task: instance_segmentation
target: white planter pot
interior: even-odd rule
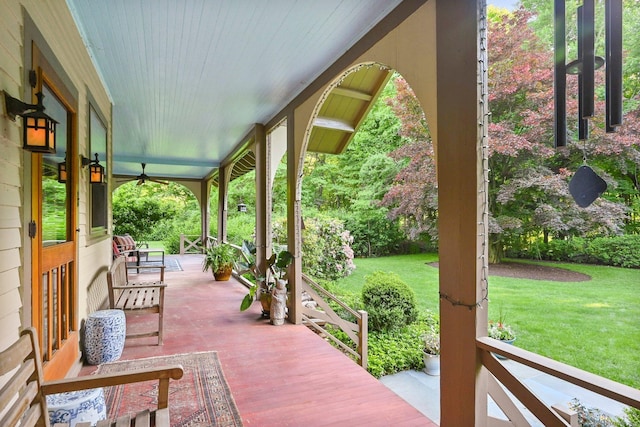
[[[425,366],[424,372],[429,375],[436,376],[440,376],[440,355],[434,355],[426,353],[423,353],[423,355]]]

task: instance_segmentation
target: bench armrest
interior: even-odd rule
[[[177,380],[183,377],[183,369],[181,365],[170,365],[154,368],[148,368],[126,371],[121,373],[111,374],[104,374],[90,375],[43,382],[41,386],[42,391],[44,395],[110,386],[155,380],[159,380],[158,403],[158,409],[166,408],[168,403],[168,391],[169,379]]]

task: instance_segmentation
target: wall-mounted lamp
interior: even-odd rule
[[[237,206],[238,213],[239,212],[247,212],[247,205],[242,202],[240,202]]]
[[[57,121],[44,113],[43,99],[44,95],[39,91],[36,95],[38,99],[37,104],[28,104],[12,97],[3,91],[5,110],[7,115],[10,119],[15,121],[16,116],[22,116],[23,120],[23,148],[32,152],[47,153],[55,153],[55,133]]]
[[[58,163],[58,182],[61,183],[66,183],[67,181],[67,170],[66,155],[65,158],[63,162]]]
[[[95,153],[95,160],[91,160],[81,155],[81,163],[82,167],[89,166],[89,182],[92,184],[102,184],[104,181],[104,167],[99,164],[98,153]]]

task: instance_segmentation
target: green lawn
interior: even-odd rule
[[[164,246],[164,241],[150,241],[146,243],[148,243],[148,247],[151,248],[156,249],[160,249],[165,250],[165,254],[167,254],[166,251],[165,244]]]
[[[552,266],[565,268],[592,276],[592,280],[584,282],[562,282],[531,280],[489,276],[489,319],[496,319],[502,313],[517,332],[517,346],[636,388],[640,388],[640,270],[588,265],[552,263]],[[393,271],[415,290],[420,308],[438,311],[438,270],[428,264],[437,260],[437,254],[419,254],[355,260],[357,268],[353,274],[339,282],[337,286],[359,293],[364,281],[364,276],[376,270]]]

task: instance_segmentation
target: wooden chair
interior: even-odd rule
[[[141,269],[147,269],[152,268],[159,269],[159,281],[141,282],[130,281],[128,275],[126,261],[124,256],[120,256],[114,260],[112,265],[107,274],[109,305],[111,309],[120,309],[126,312],[139,313],[154,313],[158,314],[158,327],[157,331],[133,334],[127,334],[127,338],[135,338],[153,336],[158,336],[158,345],[162,345],[163,341],[163,324],[164,292],[166,285],[164,282],[164,265],[146,265],[135,267]]]
[[[19,340],[0,353],[0,377],[6,376],[9,380],[0,387],[0,413],[3,414],[0,420],[0,426],[7,427],[50,427],[46,399],[46,395],[152,380],[158,380],[158,403],[156,408],[131,416],[126,416],[110,421],[99,421],[96,427],[134,426],[138,427],[145,426],[170,427],[168,403],[170,379],[177,380],[183,376],[183,368],[177,365],[128,371],[115,374],[102,374],[44,382],[41,358],[36,334],[34,328],[27,328],[21,334]],[[77,423],[76,427],[89,427],[91,423]],[[67,424],[57,424],[53,427],[63,427]]]

